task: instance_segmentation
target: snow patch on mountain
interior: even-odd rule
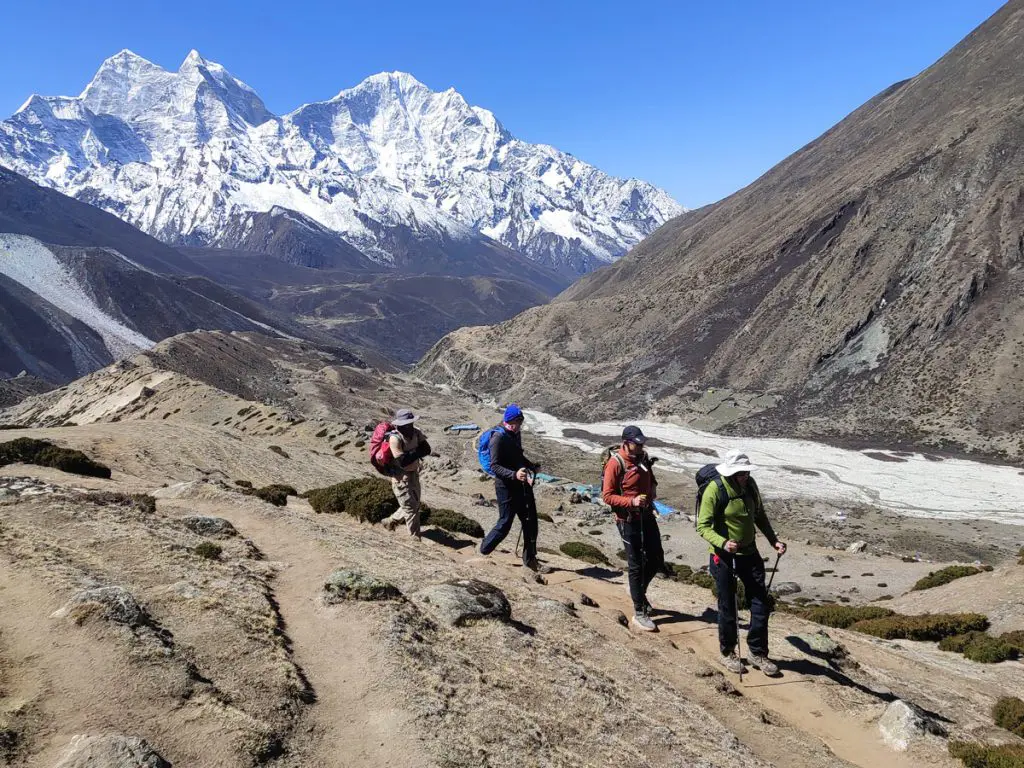
[[[328,100],[304,105],[283,117],[271,114],[253,89],[195,51],[172,73],[127,50],[107,59],[79,97],[31,97],[13,117],[0,123],[0,161],[30,178],[105,209],[165,241],[189,245],[221,245],[233,218],[278,207],[294,210],[324,226],[377,262],[393,262],[392,233],[409,231],[417,238],[467,240],[485,235],[544,264],[575,275],[614,260],[683,209],[663,191],[643,181],[617,179],[551,146],[525,143],[512,136],[488,110],[470,105],[453,89],[435,93],[406,72],[379,73]]]
[[[59,309],[96,331],[113,357],[122,358],[154,346],[155,342],[124,325],[101,310],[49,248],[33,238],[21,235],[0,234],[0,272],[20,284]]]

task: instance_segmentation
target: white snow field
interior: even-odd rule
[[[0,234],[0,272],[94,330],[100,335],[112,356],[118,359],[155,346],[155,342],[121,323],[102,311],[57,258],[45,245],[33,238],[24,235]]]
[[[427,237],[481,233],[529,257],[556,266],[586,255],[597,265],[615,260],[683,208],[662,190],[640,180],[615,178],[555,147],[524,142],[512,136],[488,110],[469,105],[453,88],[437,93],[404,72],[379,73],[325,101],[306,104],[283,116],[270,114],[254,90],[193,50],[176,72],[166,70],[127,50],[108,58],[79,97],[34,96],[0,126],[0,161],[36,182],[94,202],[146,232],[164,240],[216,245],[239,217],[280,207],[296,210],[335,232],[374,261],[392,261],[386,228],[400,226]]]
[[[955,519],[982,519],[1024,526],[1024,472],[1016,467],[889,449],[848,450],[809,440],[753,438],[721,436],[674,425],[634,420],[648,438],[656,438],[672,447],[650,447],[651,456],[659,456],[659,467],[675,471],[694,471],[734,449],[746,452],[757,467],[758,484],[766,496],[823,499],[839,504],[868,504],[909,516]],[[617,443],[626,422],[582,423],[563,421],[542,412],[526,410],[527,427],[542,437],[598,454],[602,446]],[[600,442],[564,435],[573,429],[609,439]],[[690,501],[665,499],[665,503],[686,508]]]

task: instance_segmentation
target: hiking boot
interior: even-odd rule
[[[551,568],[542,564],[535,557],[523,562],[524,567],[538,574],[547,574],[551,573]]]
[[[772,661],[765,656],[762,656],[751,653],[749,656],[749,662],[753,668],[761,670],[766,676],[773,677],[779,675],[779,669],[776,663]]]
[[[731,672],[738,674],[742,674],[745,670],[744,665],[737,655],[735,651],[734,651],[727,655],[723,654],[720,660],[724,667]]]
[[[386,517],[381,522],[382,526],[389,531],[394,531],[401,521],[395,519],[391,517]]]
[[[638,629],[643,631],[652,632],[657,630],[657,627],[650,617],[643,613],[637,613],[633,617],[632,624]]]

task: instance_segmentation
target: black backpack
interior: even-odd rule
[[[723,516],[726,506],[732,501],[743,497],[729,495],[725,487],[724,481],[716,468],[716,464],[709,464],[702,467],[695,475],[695,480],[697,487],[695,505],[694,524],[696,528],[699,515],[703,493],[708,486],[713,482],[718,486],[718,495],[714,511],[713,525],[717,527]],[[759,497],[759,492],[752,476],[748,481],[754,492],[755,498]]]

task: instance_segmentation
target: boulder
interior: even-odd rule
[[[864,552],[867,546],[867,543],[863,541],[858,541],[849,545],[845,550],[852,553],[859,553]]]
[[[896,698],[888,705],[879,722],[879,729],[886,744],[895,751],[906,751],[911,742],[928,734],[946,736],[946,730],[935,720],[914,704]]]
[[[338,570],[331,573],[325,583],[323,588],[326,593],[325,601],[330,604],[353,600],[375,601],[401,598],[401,593],[398,588],[388,582],[350,570]]]
[[[52,615],[57,618],[64,618],[72,614],[76,607],[91,603],[100,606],[106,619],[133,629],[137,629],[151,624],[150,617],[129,591],[119,586],[108,586],[84,590],[76,594],[60,609]]]
[[[227,538],[239,535],[237,531],[231,522],[223,518],[206,516],[190,516],[181,519],[182,525],[192,532],[204,537]]]
[[[457,579],[424,588],[412,594],[410,598],[443,623],[453,626],[463,626],[480,621],[489,620],[508,621],[511,617],[511,607],[505,594],[494,585],[475,579]]]
[[[171,768],[171,764],[165,760],[142,738],[118,735],[78,735],[73,737],[71,743],[60,761],[56,764],[55,768]]]
[[[798,593],[802,591],[800,585],[794,582],[782,582],[776,585],[773,585],[773,592],[778,595],[782,596],[794,594]]]
[[[788,637],[787,640],[793,645],[806,653],[828,659],[838,659],[847,656],[847,649],[823,631],[803,634]]]

